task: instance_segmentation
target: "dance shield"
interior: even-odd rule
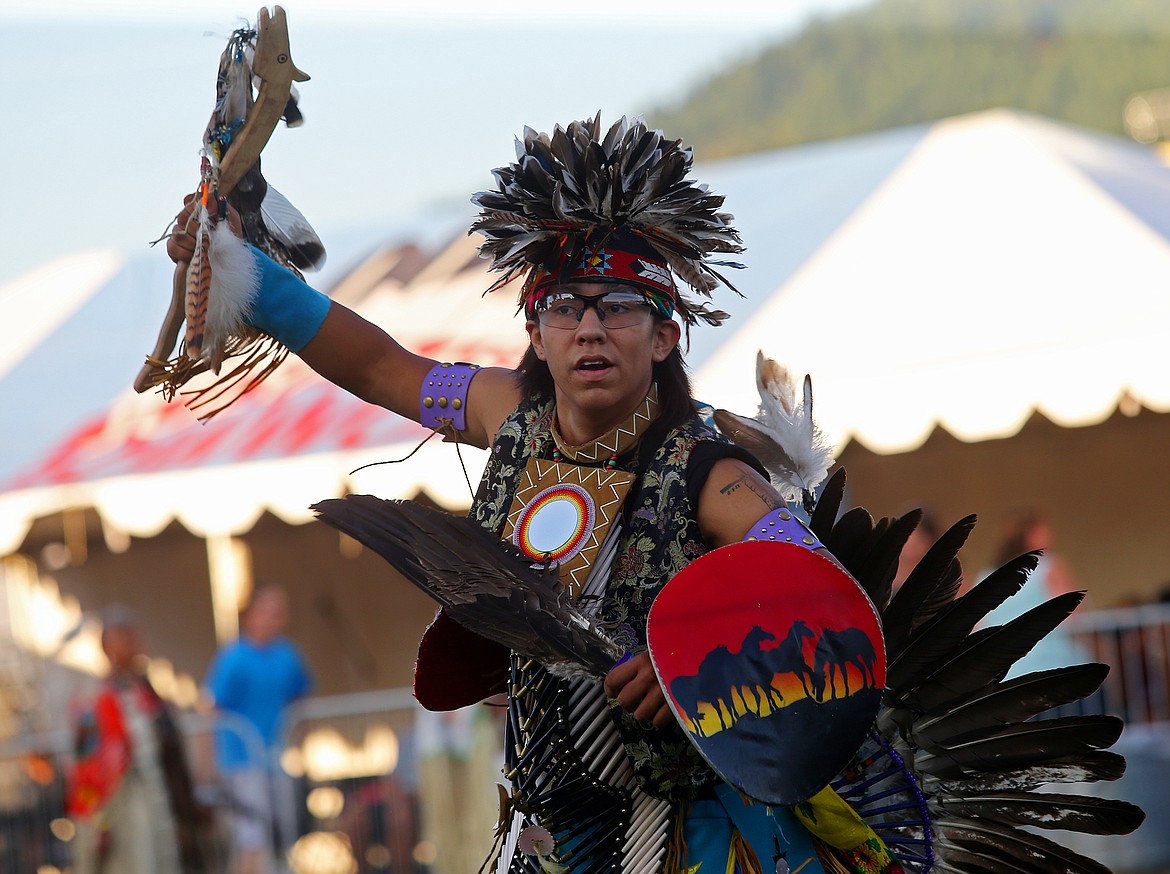
[[[748,796],[766,804],[795,804],[817,793],[845,767],[863,742],[880,706],[885,680],[886,659],[878,613],[857,582],[830,559],[794,544],[750,540],[717,549],[697,559],[670,580],[657,597],[649,615],[647,635],[651,659],[675,716],[692,742],[720,776]]]

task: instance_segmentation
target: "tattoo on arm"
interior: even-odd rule
[[[721,494],[728,496],[743,488],[754,493],[770,511],[784,506],[783,502],[748,476],[743,475],[719,489]]]

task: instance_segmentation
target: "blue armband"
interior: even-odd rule
[[[330,299],[322,293],[312,288],[291,272],[254,247],[250,246],[260,272],[260,286],[247,317],[248,323],[276,339],[294,352],[298,352],[315,337],[325,319],[331,305]]]
[[[784,542],[797,544],[812,550],[824,547],[817,537],[787,508],[779,508],[769,512],[753,525],[743,539],[748,542],[752,540]]]

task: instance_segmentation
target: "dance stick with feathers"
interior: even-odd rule
[[[266,8],[260,9],[256,28],[235,30],[219,61],[216,104],[204,134],[201,178],[193,218],[197,225],[195,253],[190,264],[177,263],[171,302],[155,345],[133,383],[137,392],[159,387],[169,400],[191,378],[210,369],[219,378],[196,393],[194,408],[221,400],[221,405],[202,416],[214,415],[266,377],[288,353],[279,343],[247,325],[245,320],[260,280],[252,256],[224,222],[219,222],[225,197],[240,213],[245,239],[291,270],[317,268],[324,262],[324,247],[301,213],[267,183],[260,171],[260,154],[282,116],[290,127],[299,125],[302,119],[292,82],[310,78],[292,63],[284,10],[277,5],[271,15]],[[178,356],[170,358],[184,321],[186,325]],[[241,357],[226,374],[220,375],[224,361]],[[236,395],[220,400],[235,387]]]

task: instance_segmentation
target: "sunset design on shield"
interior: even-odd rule
[[[877,712],[885,682],[885,655],[878,615],[859,585],[832,561],[794,544],[751,542],[724,547],[699,558],[672,579],[655,600],[647,626],[651,658],[674,713],[692,741],[717,772],[748,795],[766,803],[796,803],[821,789],[848,761],[864,740]]]

